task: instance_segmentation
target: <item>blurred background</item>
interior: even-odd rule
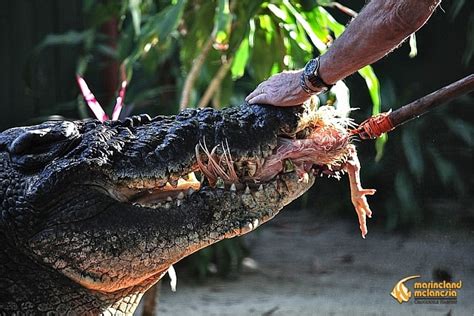
[[[117,0],[113,1],[81,0],[8,0],[0,2],[0,70],[0,132],[12,126],[34,124],[50,119],[78,119],[93,117],[76,84],[76,74],[83,76],[106,112],[111,114],[121,82],[126,79],[128,86],[121,118],[134,114],[174,114],[184,107],[208,107],[221,108],[242,103],[245,96],[270,75],[284,70],[301,68],[310,58],[322,54],[343,31],[345,27],[364,5],[365,1],[293,0],[256,1],[252,0]],[[474,225],[473,190],[474,95],[470,93],[450,103],[374,142],[367,141],[358,145],[363,170],[362,177],[364,186],[379,190],[369,203],[376,214],[369,224],[369,229],[387,242],[360,244],[356,218],[351,205],[348,181],[322,178],[309,192],[289,206],[283,215],[245,239],[227,240],[187,258],[178,268],[193,284],[197,283],[214,293],[209,286],[221,278],[240,280],[222,284],[225,291],[238,285],[249,270],[262,272],[273,263],[286,263],[283,246],[302,251],[293,255],[284,274],[294,274],[305,258],[298,259],[299,254],[308,252],[308,243],[298,237],[305,230],[304,223],[313,223],[306,235],[315,242],[325,244],[314,254],[323,253],[337,261],[321,261],[310,259],[310,275],[339,275],[326,267],[341,264],[342,270],[354,263],[354,249],[367,250],[366,261],[377,256],[380,266],[399,260],[412,272],[421,267],[405,258],[393,259],[384,256],[384,251],[393,246],[400,251],[400,243],[419,240],[408,253],[421,260],[416,254],[434,238],[448,249],[461,252],[471,250]],[[321,103],[341,107],[349,105],[359,109],[350,114],[357,123],[374,114],[396,108],[474,72],[474,2],[462,0],[444,1],[425,26],[389,56],[349,77],[334,91],[321,97]],[[426,261],[429,256],[440,255],[435,241],[423,261],[430,277],[443,279],[457,277],[456,273],[468,273],[465,277],[473,277],[474,267],[460,257],[458,261],[429,265]],[[272,309],[271,305],[246,311],[251,314],[283,314],[283,308]],[[328,252],[333,243],[344,239],[347,232],[347,253]],[[277,254],[266,251],[265,241],[275,248],[272,236],[285,237]],[[275,277],[256,280],[274,288]],[[406,276],[395,274],[393,282]],[[163,293],[164,309],[169,298]],[[355,276],[345,276],[360,285]],[[312,314],[306,310],[298,310],[298,314]],[[368,311],[362,305],[359,311],[363,314]],[[367,296],[375,288],[368,287]]]

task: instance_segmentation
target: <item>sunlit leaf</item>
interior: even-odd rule
[[[214,31],[213,31],[215,38],[215,42],[219,44],[227,44],[229,40],[230,36],[232,17],[230,10],[229,4],[229,0],[218,0],[218,5],[216,9],[216,12],[214,26]]]
[[[336,21],[328,11],[324,8],[320,6],[318,6],[311,12],[319,22],[318,25],[314,24],[313,29],[329,28],[330,30],[334,32],[336,38],[340,36],[344,31],[345,29],[344,25],[343,25]]]
[[[269,58],[268,51],[269,53],[269,47],[274,39],[273,40],[273,36],[268,39],[268,34],[257,23],[254,36],[254,43],[251,56],[252,68],[249,70],[257,81],[262,81],[266,79],[270,76],[272,67],[274,63],[273,58]],[[270,40],[270,43],[267,41]]]
[[[243,75],[245,71],[245,67],[249,58],[249,43],[248,38],[245,38],[242,42],[237,51],[235,55],[231,69],[232,77],[233,79],[237,79],[243,76]]]
[[[289,56],[294,60],[304,60],[303,65],[306,63],[307,59],[312,58],[312,47],[303,28],[297,24],[295,19],[293,15],[288,12],[286,7],[282,7],[280,8],[269,3],[268,7],[275,17],[283,22],[279,24],[283,26],[284,38],[284,42]],[[307,53],[303,53],[303,51]]]
[[[299,25],[303,28],[313,44],[320,52],[321,53],[326,52],[327,48],[326,44],[317,37],[308,21],[300,14],[288,0],[283,0],[283,3],[285,6],[291,13],[296,19]]]
[[[376,139],[375,144],[376,153],[375,160],[377,162],[381,160],[383,156],[385,145],[386,144],[388,140],[388,136],[387,133],[385,133],[380,136],[380,137]]]
[[[368,88],[369,92],[373,105],[372,111],[372,115],[380,114],[381,110],[381,106],[380,87],[379,81],[374,72],[372,67],[370,65],[362,68],[358,72],[364,79]]]
[[[368,65],[359,70],[358,72],[364,79],[368,88],[371,99],[373,104],[372,111],[372,115],[380,114],[381,110],[381,104],[380,85],[379,81],[374,72],[372,66]],[[376,149],[376,155],[375,160],[379,161],[382,157],[385,144],[388,140],[387,134],[385,134],[378,138],[377,138],[375,147]]]

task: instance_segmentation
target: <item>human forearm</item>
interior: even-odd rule
[[[406,38],[421,27],[429,18],[441,0],[372,0],[334,43],[325,54],[321,56],[318,73],[320,77],[327,85],[331,85],[353,73],[363,67],[376,61],[384,56],[396,47]],[[259,103],[272,104],[280,106],[292,106],[300,104],[309,99],[311,92],[321,92],[321,87],[307,87],[303,89],[300,82],[303,70],[292,72],[285,72],[277,74],[262,83],[251,93],[245,98],[248,103]],[[307,85],[306,74],[304,80]]]
[[[372,0],[362,11],[341,36],[320,59],[320,75],[326,83],[331,84],[348,76],[363,67],[380,59],[400,44],[404,39],[424,25],[440,2],[440,0]]]

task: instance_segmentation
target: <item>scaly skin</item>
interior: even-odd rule
[[[144,291],[159,280],[171,265],[188,255],[217,241],[246,233],[276,215],[281,208],[305,192],[314,182],[313,174],[309,174],[307,181],[298,181],[297,173],[291,172],[244,190],[220,189],[203,184],[199,191],[169,202],[155,199],[156,190],[169,182],[174,186],[180,177],[197,168],[195,145],[204,140],[211,149],[227,140],[233,159],[245,158],[262,159],[271,154],[277,143],[277,135],[292,134],[298,123],[298,109],[278,109],[273,107],[244,105],[222,111],[206,110],[187,110],[176,116],[150,118],[146,116],[130,118],[122,122],[107,122],[103,124],[95,120],[68,122],[48,122],[35,126],[10,129],[0,134],[0,199],[1,203],[0,232],[0,312],[76,314],[99,314],[107,311],[128,314],[132,313]]]

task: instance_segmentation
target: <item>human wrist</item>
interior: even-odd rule
[[[319,94],[323,90],[316,87],[312,86],[312,85],[307,79],[304,73],[304,70],[302,70],[300,74],[300,86],[301,88],[306,94],[311,95]]]
[[[333,85],[339,80],[344,79],[342,78],[338,78],[337,74],[331,66],[330,60],[330,54],[329,56],[328,53],[321,55],[319,59],[320,64],[319,67],[319,75],[322,80],[328,85]]]
[[[300,81],[302,89],[309,94],[315,94],[327,91],[331,89],[332,85],[327,84],[320,76],[320,57],[310,60],[305,66],[301,75]]]

